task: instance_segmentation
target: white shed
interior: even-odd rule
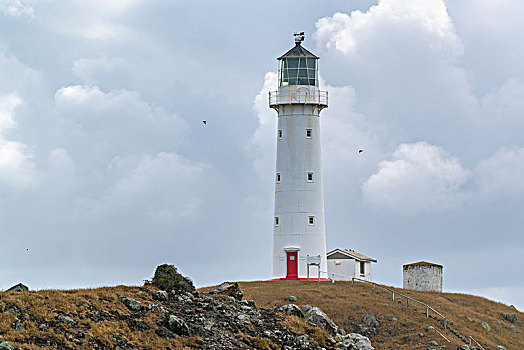
[[[327,270],[329,277],[337,280],[349,281],[354,278],[364,279],[371,282],[371,262],[377,262],[377,260],[363,254],[350,249],[341,249],[337,248],[327,253],[327,264],[328,268]]]
[[[418,290],[442,292],[443,266],[438,264],[431,263],[424,261],[403,265],[403,288],[405,289]]]

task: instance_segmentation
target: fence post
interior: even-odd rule
[[[392,291],[392,300],[395,301],[395,293],[396,292]]]
[[[429,316],[429,309],[427,304],[426,306],[426,315],[427,319]]]
[[[310,275],[310,266],[311,265],[307,264],[307,281],[311,280],[310,279],[309,277]]]
[[[447,320],[448,319],[444,318],[444,329],[447,329]]]
[[[406,298],[407,304],[407,308],[409,308],[409,300],[410,299]]]
[[[372,288],[373,294],[375,291],[375,283],[373,283],[372,286],[373,286]]]
[[[354,278],[352,278],[352,288],[354,285]]]
[[[335,275],[333,272],[332,277],[332,282],[334,285],[335,281]]]

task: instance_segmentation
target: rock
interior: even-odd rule
[[[409,318],[405,318],[405,322],[408,324],[411,324],[412,322]]]
[[[152,294],[153,300],[160,301],[168,301],[168,292],[163,290],[158,290],[160,291],[157,291]]]
[[[58,317],[58,321],[65,324],[70,325],[75,325],[77,322],[70,317],[65,315],[61,315],[59,316]]]
[[[306,313],[312,308],[312,306],[308,304],[307,304],[303,306],[302,309],[303,312]]]
[[[184,320],[174,315],[170,315],[167,319],[167,325],[169,329],[173,332],[178,335],[184,335],[186,336],[190,334],[189,328]]]
[[[47,331],[48,328],[47,325],[42,323],[43,324],[40,324],[38,328],[39,328],[39,330],[43,331]]]
[[[304,349],[308,347],[309,343],[309,338],[305,335],[299,335],[301,336],[296,336],[294,342],[295,348],[299,349],[302,348]]]
[[[411,337],[409,336],[411,335],[404,335],[402,339],[403,343],[407,343],[409,342]]]
[[[164,264],[163,265],[159,265],[156,269],[152,282],[155,286],[161,290],[180,292],[193,292],[195,288],[192,281],[188,278],[179,273],[174,265]]]
[[[362,323],[366,324],[367,326],[375,328],[380,326],[380,324],[378,320],[377,320],[375,316],[368,314],[366,314],[362,319]]]
[[[238,286],[238,283],[230,284],[226,282],[225,282],[213,290],[208,293],[210,294],[214,294],[219,295],[230,296],[240,301],[243,297],[243,293]]]
[[[419,337],[423,338],[425,335],[422,333],[417,334],[419,335]]]
[[[295,302],[297,301],[297,297],[293,295],[289,295],[291,296],[286,296],[284,299],[284,301],[291,302]]]
[[[399,320],[395,317],[392,317],[391,321],[392,319],[392,322],[396,322]]]
[[[140,302],[130,297],[122,296],[118,296],[118,299],[129,309],[133,311],[140,311],[142,306]]]
[[[426,328],[426,332],[431,333],[435,333],[435,328],[431,326],[429,326]]]
[[[427,344],[430,346],[439,346],[439,345],[436,341],[432,341]]]
[[[156,304],[152,304],[147,308],[151,311],[156,311],[156,310],[160,311],[164,313],[168,313],[168,310],[163,306]]]
[[[0,350],[13,350],[15,349],[9,342],[5,341],[1,341],[0,344]]]
[[[14,326],[14,329],[17,330],[24,330],[25,328],[24,324],[18,320],[17,320]]]
[[[463,301],[461,301],[456,298],[451,298],[451,302],[452,301],[460,305],[464,304],[461,302]]]
[[[466,319],[470,322],[473,322],[473,319],[471,317],[467,316],[466,315]]]
[[[241,300],[239,303],[242,305],[244,305],[254,308],[256,305],[254,300]]]
[[[338,349],[345,350],[374,350],[368,338],[362,335],[355,333],[350,333],[345,336],[341,337],[342,341],[338,345]]]
[[[459,350],[470,350],[470,349],[469,345],[465,344],[461,346],[460,345]]]
[[[324,328],[334,334],[336,334],[338,327],[320,308],[316,307],[312,307],[304,314],[305,321],[310,323],[318,327]]]
[[[14,291],[21,292],[25,292],[29,291],[29,288],[23,284],[21,283],[19,283],[9,288],[7,291]]]
[[[507,349],[503,346],[499,345],[497,346],[497,350],[505,350]]]
[[[503,313],[502,315],[505,320],[514,324],[518,324],[518,314],[516,313]]]
[[[485,323],[487,322],[482,321],[481,323],[482,327],[488,331],[489,332],[491,330],[489,324]]]
[[[509,325],[511,326],[507,327],[515,333],[517,333],[516,327],[513,325]]]
[[[292,315],[297,316],[301,318],[304,318],[304,314],[300,308],[297,305],[293,304],[287,304],[276,308],[276,310],[275,311],[283,313],[288,315]]]

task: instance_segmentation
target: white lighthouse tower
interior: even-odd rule
[[[300,45],[304,39],[304,33],[295,34],[295,46],[279,58],[279,68],[278,91],[269,92],[269,106],[278,112],[277,149],[273,243],[273,278],[296,279],[306,277],[308,256],[320,260],[319,270],[327,272],[326,255],[326,245],[323,192],[321,165],[320,110],[327,107],[327,91],[319,91],[318,70],[318,57]]]

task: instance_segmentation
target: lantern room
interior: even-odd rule
[[[294,34],[295,38],[295,46],[279,58],[280,63],[279,68],[279,86],[292,86],[301,85],[318,87],[318,69],[317,69],[319,57],[316,56],[303,47],[300,43],[304,40],[304,36],[303,32],[298,34]]]

